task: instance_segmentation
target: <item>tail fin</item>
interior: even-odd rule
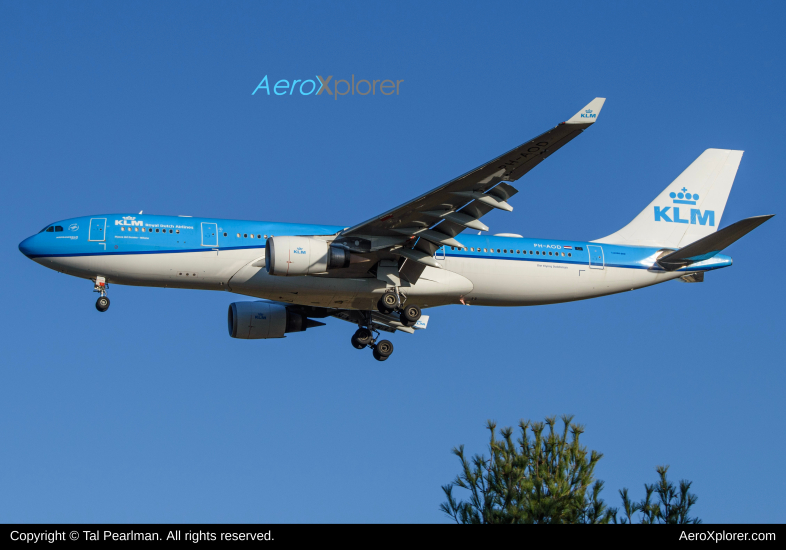
[[[717,231],[743,152],[731,150],[707,149],[643,211],[629,224],[615,233],[596,241],[601,243],[676,248],[685,246]]]

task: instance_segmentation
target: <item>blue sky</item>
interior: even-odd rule
[[[782,522],[785,482],[778,472],[784,455],[784,255],[778,252],[783,233],[780,215],[728,249],[735,266],[708,275],[704,284],[669,283],[631,293],[571,304],[511,309],[452,306],[432,311],[428,331],[392,337],[397,353],[384,364],[350,347],[351,325],[341,322],[276,341],[236,341],[226,335],[226,305],[242,297],[219,293],[112,286],[110,312],[98,314],[89,282],[46,270],[18,253],[17,243],[53,220],[100,213],[136,212],[352,225],[433,188],[567,119],[597,95],[608,98],[598,123],[519,181],[514,213],[490,213],[491,231],[576,240],[601,238],[626,224],[707,147],[746,150],[721,225],[752,215],[783,213],[783,174],[784,6],[778,3],[533,3],[302,3],[216,2],[37,3],[0,1],[0,179],[6,240],[2,253],[0,337],[0,520],[11,522],[441,522],[441,489],[459,470],[450,448],[463,443],[471,453],[485,450],[487,418],[504,425],[571,412],[586,427],[585,444],[605,454],[597,470],[609,504],[618,505],[617,489],[627,486],[638,499],[660,464],[670,464],[672,477],[693,480],[699,517],[710,522]],[[251,96],[260,79],[302,79],[317,76],[404,79],[398,97]]]

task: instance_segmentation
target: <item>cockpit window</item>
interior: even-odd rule
[[[46,232],[53,232],[54,230],[54,226],[51,226],[46,229]]]
[[[61,232],[63,231],[63,227],[61,226],[55,226],[55,232]]]

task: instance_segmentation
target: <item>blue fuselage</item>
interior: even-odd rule
[[[133,285],[228,290],[242,294],[284,301],[289,294],[313,304],[352,304],[361,308],[378,289],[371,281],[359,278],[343,280],[327,277],[274,277],[264,273],[264,250],[267,238],[274,236],[331,236],[343,230],[344,226],[298,224],[203,218],[117,214],[66,219],[51,225],[20,243],[19,248],[26,256],[52,269],[86,279],[106,276],[107,282]],[[674,273],[666,273],[655,261],[663,249],[613,245],[579,241],[461,234],[457,237],[463,247],[440,247],[434,256],[444,267],[443,274],[426,277],[409,291],[413,296],[422,291],[424,306],[467,301],[481,305],[530,305],[582,299],[638,288],[672,279],[688,272],[708,271],[732,265],[731,257],[719,255]],[[451,281],[444,278],[447,271],[457,275]]]

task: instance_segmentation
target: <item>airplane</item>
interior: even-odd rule
[[[279,338],[325,324],[317,319],[337,318],[358,325],[350,341],[356,349],[370,348],[375,359],[385,362],[393,352],[393,344],[379,333],[414,333],[427,327],[429,317],[421,310],[452,304],[479,306],[529,306],[575,301],[629,291],[677,279],[689,283],[703,282],[707,272],[733,265],[730,257],[719,252],[772,217],[768,215],[744,219],[719,230],[721,219],[743,152],[708,148],[625,227],[606,237],[592,241],[527,238],[514,234],[482,235],[490,229],[479,219],[492,210],[513,211],[509,201],[518,192],[512,184],[596,122],[606,98],[595,98],[574,116],[520,146],[408,202],[351,227],[139,214],[109,214],[71,218],[53,223],[18,244],[21,252],[46,268],[93,281],[97,311],[108,311],[108,284],[224,291],[259,299],[232,303],[228,309],[229,336],[241,339]]]

